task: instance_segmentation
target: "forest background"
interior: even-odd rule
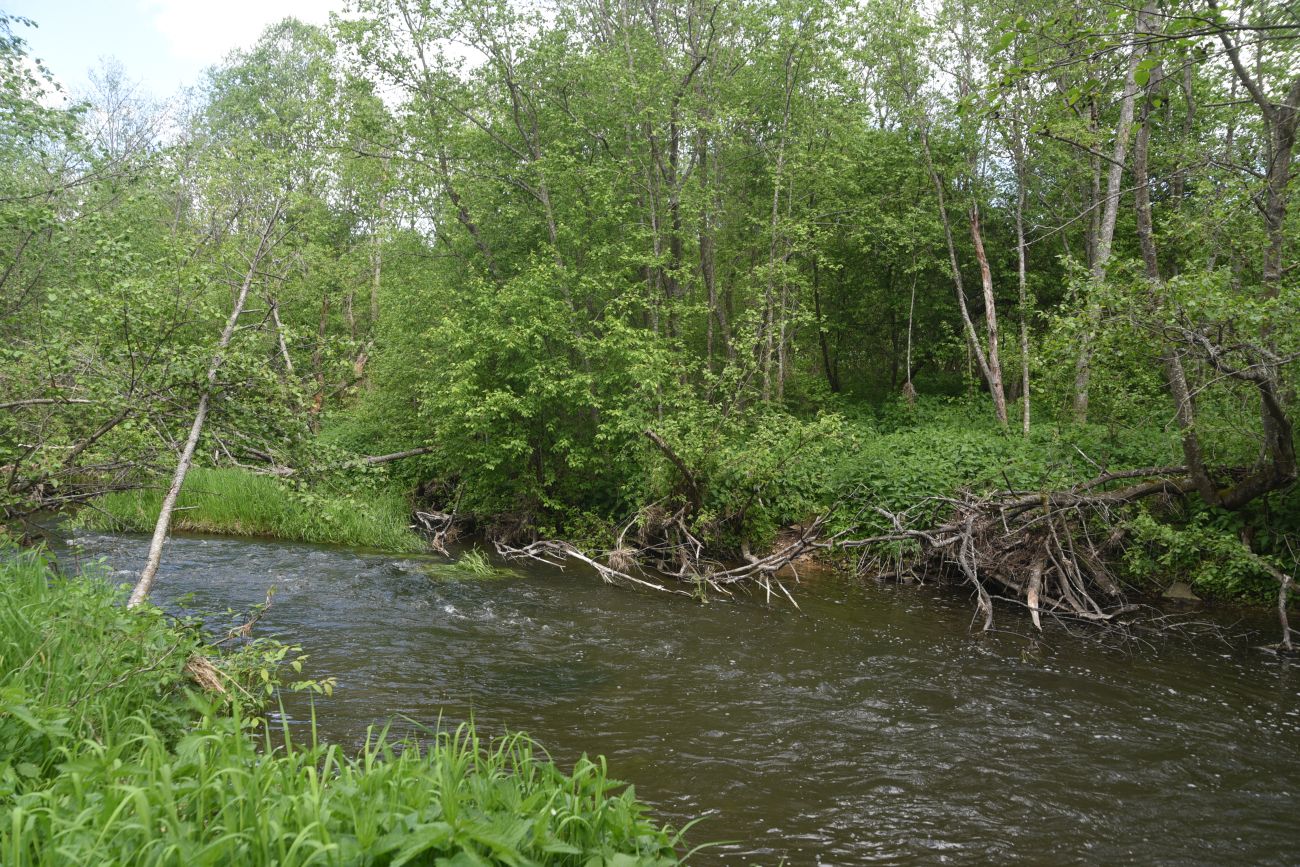
[[[1100,4],[951,0],[920,10],[895,0],[843,4],[773,0],[518,3],[359,0],[323,28],[286,20],[209,72],[202,86],[168,103],[145,98],[120,66],[105,64],[70,107],[50,108],[51,77],[29,57],[21,18],[0,17],[0,507],[11,522],[55,508],[106,529],[152,530],[178,459],[194,456],[174,527],[403,548],[423,544],[408,528],[412,510],[454,518],[506,546],[553,538],[662,567],[666,551],[751,560],[811,526],[870,536],[943,521],[954,499],[1076,490],[1089,479],[1142,478],[1148,486],[1105,512],[1107,570],[1146,590],[1187,579],[1201,595],[1270,600],[1295,569],[1300,516],[1292,426],[1297,345],[1297,220],[1288,206],[1300,103],[1300,12],[1288,2]],[[1068,528],[1086,535],[1096,515]]]

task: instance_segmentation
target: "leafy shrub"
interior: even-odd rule
[[[1290,537],[1274,529],[1275,523],[1252,510],[1234,513],[1197,505],[1188,516],[1156,516],[1148,509],[1141,509],[1128,523],[1132,541],[1125,553],[1124,565],[1129,577],[1136,581],[1162,586],[1174,580],[1185,580],[1202,596],[1219,599],[1238,599],[1262,603],[1275,602],[1279,584],[1263,564],[1294,574],[1296,567],[1295,556]],[[1284,509],[1297,499],[1294,491],[1279,498]]]

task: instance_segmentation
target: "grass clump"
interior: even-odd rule
[[[482,741],[472,726],[429,733],[429,739],[394,741],[385,730],[374,730],[355,756],[308,736],[306,744],[295,743],[287,730],[275,738],[260,719],[245,717],[238,702],[216,701],[187,684],[186,661],[204,649],[198,633],[170,622],[158,611],[126,612],[117,591],[98,580],[57,578],[38,554],[0,551],[0,863],[15,867],[76,863],[205,865],[244,864],[664,865],[680,863],[674,849],[681,838],[652,823],[631,789],[609,779],[603,760],[581,759],[570,774],[559,769],[523,734]]]
[[[398,492],[384,490],[344,493],[307,490],[277,478],[239,469],[219,468],[193,468],[187,476],[173,519],[174,530],[244,536],[263,536],[295,541],[365,547],[410,553],[424,548],[421,539],[409,526],[409,505]],[[78,513],[77,523],[85,528],[114,532],[152,532],[165,494],[161,487],[109,493]]]
[[[462,553],[454,562],[431,564],[426,570],[426,574],[435,579],[445,581],[502,579],[511,577],[515,574],[507,569],[494,565],[489,555],[477,548]]]

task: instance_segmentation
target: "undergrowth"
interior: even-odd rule
[[[524,734],[486,741],[469,725],[428,733],[425,739],[395,741],[385,729],[372,730],[355,756],[307,735],[305,744],[244,712],[244,704],[199,691],[186,678],[187,663],[207,650],[197,630],[171,622],[158,610],[125,611],[118,591],[99,579],[58,577],[38,553],[4,550],[0,560],[0,862],[11,867],[64,864],[251,865],[361,864],[662,865],[678,863],[679,836],[652,823],[631,788],[609,779],[603,759],[579,761],[570,774],[561,770]],[[215,660],[237,694],[224,660]]]

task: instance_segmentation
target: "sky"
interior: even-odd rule
[[[98,66],[101,58],[115,58],[123,64],[129,81],[139,81],[145,91],[160,99],[172,96],[179,88],[196,83],[205,68],[223,59],[232,49],[251,47],[266,26],[290,15],[317,25],[327,22],[330,11],[341,11],[344,0],[0,0],[0,9],[9,14],[34,20],[37,28],[15,27],[15,33],[27,41],[30,54],[43,60],[66,90],[76,92],[85,89],[89,70]]]

